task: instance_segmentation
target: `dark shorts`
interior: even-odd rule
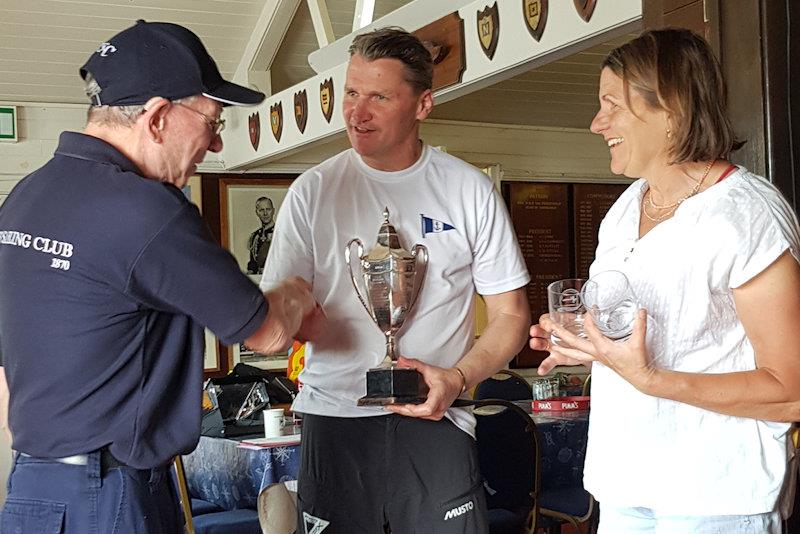
[[[391,534],[488,534],[485,498],[474,439],[445,418],[437,422],[393,415],[346,419],[305,414],[303,421],[300,474],[298,484],[298,534],[379,534],[391,530]]]
[[[8,479],[8,495],[0,517],[0,533],[43,534],[178,534],[183,533],[183,521],[169,467],[140,470],[125,466],[115,465],[109,468],[109,462],[101,460],[101,452],[89,453],[87,465],[70,465],[51,460],[18,455]]]

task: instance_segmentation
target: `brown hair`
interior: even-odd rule
[[[429,51],[417,37],[398,27],[387,27],[378,29],[356,36],[349,48],[350,57],[357,54],[366,60],[371,61],[383,58],[397,59],[404,64],[406,73],[405,80],[419,93],[432,88],[433,72],[433,62]]]
[[[649,31],[611,51],[601,64],[623,80],[626,102],[630,104],[629,93],[630,87],[638,92],[652,109],[667,111],[671,116],[672,131],[670,153],[674,163],[712,160],[720,157],[727,158],[732,151],[741,147],[744,143],[737,140],[727,113],[726,87],[719,64],[707,42],[689,30],[676,27]]]

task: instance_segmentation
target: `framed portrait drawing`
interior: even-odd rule
[[[205,344],[204,363],[204,372],[216,372],[221,370],[221,367],[219,355],[219,344],[215,335],[209,329],[204,329]]]
[[[189,201],[195,204],[202,215],[202,183],[200,175],[194,175],[189,177],[187,184],[183,187],[182,191]]]
[[[271,243],[276,218],[291,181],[283,179],[233,179],[225,178],[220,180],[220,217],[222,245],[230,251],[237,260],[242,271],[250,275],[260,275]]]
[[[223,178],[219,180],[220,236],[223,247],[227,248],[236,259],[241,270],[249,276],[254,283],[259,284],[264,264],[271,244],[275,221],[292,179],[276,178]],[[266,369],[285,371],[288,363],[287,353],[265,354],[253,352],[242,344],[228,347],[228,356],[232,366],[240,362]]]

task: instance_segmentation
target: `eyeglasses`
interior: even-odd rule
[[[203,118],[203,119],[210,128],[213,135],[216,136],[220,134],[224,130],[225,126],[225,119],[213,119],[205,114],[194,109],[181,103],[177,102],[173,102],[173,104],[181,106],[192,111],[198,115]]]

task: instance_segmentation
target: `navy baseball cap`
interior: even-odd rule
[[[215,63],[198,37],[190,30],[177,24],[139,20],[135,25],[117,34],[99,47],[79,71],[84,81],[90,73],[99,86],[99,90],[90,96],[94,105],[128,106],[145,104],[150,98],[158,96],[173,100],[200,94],[219,102],[224,106],[233,105],[255,105],[261,103],[266,96],[262,93],[230,82],[223,79]]]

